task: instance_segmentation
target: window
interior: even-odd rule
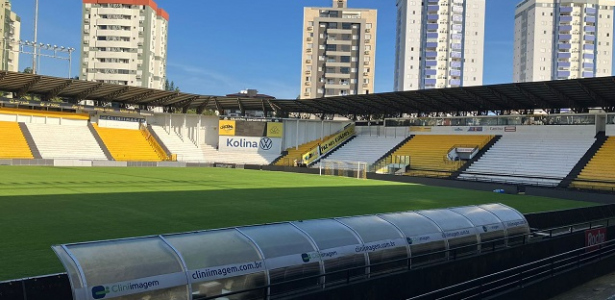
[[[326,51],[336,51],[337,49],[337,45],[335,45],[327,44],[326,47]]]
[[[343,56],[339,59],[341,59],[341,62],[348,63],[350,62],[351,57],[349,56]]]
[[[352,29],[352,24],[350,23],[342,23],[342,29],[346,29],[347,30]]]
[[[340,69],[340,73],[345,74],[349,74],[350,72],[350,68],[346,67],[341,67]]]
[[[366,25],[366,29],[371,29],[372,27],[372,23],[367,23]]]

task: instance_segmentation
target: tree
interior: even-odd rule
[[[33,72],[31,67],[27,67],[23,70],[23,74],[24,73],[32,74]]]
[[[175,86],[174,82],[172,81],[169,82],[168,78],[167,80],[166,78],[164,87],[166,91],[172,91],[179,92],[180,90],[178,86]]]

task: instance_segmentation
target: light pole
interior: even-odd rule
[[[69,63],[68,78],[71,78],[72,60],[72,54],[75,50],[75,48],[32,42],[34,41],[17,41],[13,39],[9,40],[5,38],[5,47],[4,51],[9,52],[13,52],[25,54],[31,54],[37,57],[45,57],[57,59],[62,60],[67,60]],[[41,53],[41,50],[46,50],[52,53]],[[63,53],[67,53],[68,57],[61,55]],[[14,49],[14,46],[18,46],[17,50]],[[32,48],[32,50],[28,50],[27,48]],[[33,70],[33,74],[37,74]]]
[[[38,37],[38,16],[39,4],[39,0],[35,0],[35,6],[34,27],[34,41],[33,39],[34,46],[33,57],[32,68],[32,72],[33,74],[37,74],[37,69],[38,49],[37,45]]]

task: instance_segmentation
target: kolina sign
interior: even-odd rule
[[[310,164],[318,159],[322,156],[329,152],[350,138],[355,135],[355,125],[351,124],[341,131],[334,136],[325,141],[306,153],[302,155],[303,162],[306,164]]]
[[[231,151],[272,154],[277,154],[281,153],[282,142],[280,138],[258,137],[223,136],[219,136],[219,150],[227,152]]]

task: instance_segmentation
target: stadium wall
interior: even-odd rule
[[[374,126],[357,126],[355,130],[358,135],[380,137],[407,137],[411,134],[408,127],[396,127]]]
[[[198,144],[205,144],[213,146],[217,145],[219,136],[218,129],[218,117],[214,116],[179,114],[156,114],[153,116],[147,118],[147,122],[152,125],[161,126],[169,133],[173,132],[182,137],[198,142]]]
[[[39,124],[62,125],[67,125],[86,126],[88,121],[86,120],[69,119],[63,118],[45,116],[27,115],[8,114],[4,114],[0,113],[0,121],[15,122],[30,123]]]
[[[609,124],[607,125],[606,126],[606,133],[605,131],[606,136],[615,136],[615,124]]]

